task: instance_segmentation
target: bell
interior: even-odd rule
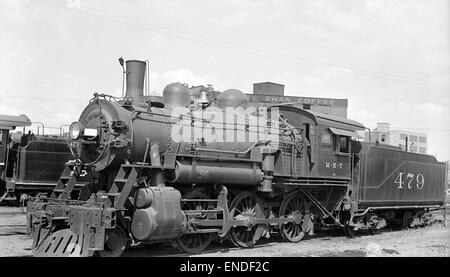
[[[202,90],[199,102],[203,105],[205,105],[209,104],[209,99],[206,93],[206,90]]]

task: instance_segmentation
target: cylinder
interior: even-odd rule
[[[146,209],[140,209],[135,212],[133,216],[132,227],[132,232],[134,237],[141,241],[150,240],[152,235],[154,232],[157,225],[155,221],[155,217],[156,211],[150,207]]]
[[[144,61],[134,60],[127,60],[126,63],[126,97],[132,97],[134,102],[143,103],[145,102],[143,92],[145,76],[146,64]]]
[[[182,184],[189,184],[193,183],[202,184],[212,184],[210,183],[229,185],[237,184],[246,185],[258,185],[262,180],[262,171],[258,168],[253,168],[249,163],[230,163],[207,161],[198,161],[195,166],[188,162],[176,161],[175,178],[174,182]]]
[[[153,190],[145,188],[141,188],[136,191],[134,198],[135,205],[138,209],[150,207],[154,199],[154,195]]]
[[[174,239],[181,235],[185,227],[185,218],[180,205],[181,195],[179,191],[171,187],[150,187],[141,191],[140,195],[144,196],[143,200],[138,203],[144,206],[150,202],[150,206],[146,208],[139,208],[133,215],[131,229],[133,236],[140,241],[150,241],[170,239]]]

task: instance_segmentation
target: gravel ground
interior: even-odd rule
[[[202,254],[196,256],[225,256],[223,257],[244,256],[248,257],[255,256],[286,257],[344,257],[385,256],[420,257],[450,257],[450,226],[445,227],[441,224],[435,225],[415,230],[399,231],[383,231],[376,235],[362,234],[354,238],[350,239],[337,232],[333,234],[323,234],[308,238],[298,243],[290,243],[279,241],[271,242],[260,245],[252,249],[234,249],[227,251],[220,250],[213,253]]]
[[[0,206],[0,257],[11,256],[32,256],[31,249],[31,240],[26,234],[26,229],[25,225],[26,219],[26,215],[23,213],[21,208]]]
[[[205,252],[194,256],[212,256],[219,257],[244,256],[248,257],[255,256],[311,257],[334,256],[395,256],[418,257],[450,257],[450,215],[447,215],[447,228],[441,224],[437,224],[427,227],[412,230],[400,231],[383,231],[375,235],[371,235],[363,233],[352,239],[347,238],[339,231],[319,233],[298,243],[287,243],[279,238],[264,239],[252,249],[242,249],[231,246],[229,242],[224,242],[223,244],[215,243]],[[11,256],[32,256],[31,249],[31,239],[26,235],[25,222],[25,217],[20,208],[0,206],[0,257]],[[124,256],[186,256],[168,245],[160,244],[154,244],[139,247],[125,251]]]

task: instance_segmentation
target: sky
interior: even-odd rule
[[[312,0],[241,0],[217,1],[195,0],[128,1],[110,0],[0,0],[0,114],[26,114],[33,121],[56,127],[76,121],[94,92],[121,95],[122,71],[117,58],[150,60],[150,93],[160,95],[165,85],[177,81],[191,85],[210,85],[219,90],[234,88],[251,94],[253,83],[268,81],[285,84],[285,95],[297,96],[344,98],[349,102],[348,117],[374,129],[377,122],[389,122],[392,129],[401,129],[428,134],[428,152],[442,161],[450,159],[450,1],[446,0],[353,0]]]

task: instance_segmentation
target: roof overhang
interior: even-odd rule
[[[6,115],[0,114],[0,129],[7,130],[11,130],[16,128],[14,127],[23,126],[29,126],[31,125],[31,121],[27,116],[22,114],[23,115],[16,116]]]
[[[306,116],[313,120],[316,124],[328,127],[332,127],[337,129],[341,129],[355,131],[361,131],[366,129],[364,125],[356,121],[334,115],[326,114],[314,111],[302,109],[298,107],[285,104],[286,105],[278,104],[270,105],[269,108],[276,107],[276,108],[287,109],[295,111],[304,116]]]
[[[362,138],[362,136],[360,135],[355,131],[346,130],[337,128],[329,127],[330,131],[335,134],[338,135],[342,136],[346,136],[353,137]]]

